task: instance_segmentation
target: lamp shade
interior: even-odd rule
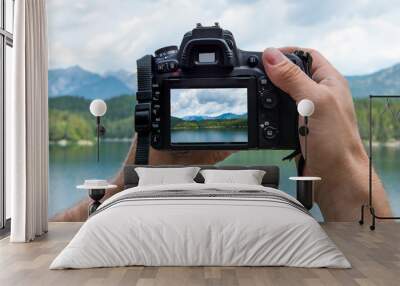
[[[104,100],[100,99],[96,99],[92,101],[90,105],[90,110],[91,114],[97,117],[101,117],[102,116],[106,113],[107,109],[107,106]]]
[[[314,103],[310,100],[306,99],[302,99],[297,106],[298,113],[302,116],[304,117],[308,117],[312,115],[314,112],[314,108],[315,110]]]

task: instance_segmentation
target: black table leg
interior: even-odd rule
[[[313,181],[309,180],[298,180],[297,183],[297,200],[301,202],[307,210],[310,210],[313,206]]]
[[[89,206],[88,210],[88,214],[89,216],[97,210],[101,203],[100,200],[104,197],[105,193],[105,189],[89,189],[89,196],[93,201]]]

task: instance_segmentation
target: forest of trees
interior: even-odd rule
[[[79,97],[68,96],[49,98],[49,137],[52,142],[63,140],[74,142],[81,140],[95,140],[95,118],[90,114],[89,110],[90,100]],[[102,119],[102,123],[106,128],[106,133],[105,138],[131,138],[134,131],[134,112],[135,98],[131,95],[123,95],[106,100],[108,108],[106,115]],[[374,141],[385,142],[393,140],[400,140],[400,99],[390,101],[391,111],[386,108],[387,104],[384,99],[374,100],[373,109],[373,116],[374,120],[373,131],[373,137]],[[367,98],[363,99],[355,99],[355,106],[360,132],[363,139],[368,139],[369,131],[369,103]],[[199,123],[187,122],[177,120],[174,124],[176,128],[186,128],[185,124],[198,124],[194,128],[207,127],[211,125],[215,125],[215,120],[204,120]],[[234,119],[232,120],[224,120],[217,123],[224,127],[246,127],[246,121],[241,119]]]
[[[372,117],[373,121],[372,128],[372,135],[373,141],[380,142],[396,141],[400,140],[400,99],[392,99],[388,102],[384,99],[373,99]],[[369,101],[368,97],[363,99],[354,99],[355,107],[358,124],[361,136],[366,141],[369,137]]]
[[[96,121],[89,111],[89,106],[91,101],[80,97],[70,96],[60,96],[62,97],[49,98],[49,140],[52,142],[63,140],[75,142],[81,140],[94,140],[96,135],[95,130]],[[105,138],[132,138],[134,127],[134,116],[135,98],[131,95],[123,95],[106,100],[107,106],[107,112],[102,119],[102,123],[106,128]]]
[[[215,119],[211,120],[191,121],[184,120],[176,118],[172,118],[171,123],[171,128],[176,130],[181,129],[187,129],[210,128],[247,128],[247,119],[245,118],[233,119],[227,119],[221,120]]]

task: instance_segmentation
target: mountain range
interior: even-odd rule
[[[357,76],[348,76],[346,77],[349,83],[353,96],[358,98],[361,97],[365,97],[370,94],[383,95],[391,95],[400,94],[400,63],[392,66],[378,71],[370,74]]]
[[[106,99],[125,94],[133,94],[136,90],[136,75],[123,70],[106,72],[106,73],[102,75],[88,71],[76,65],[63,69],[50,69],[48,72],[48,77],[49,97],[54,97],[66,95],[78,96],[87,99],[93,99],[97,98]]]
[[[186,121],[194,121],[213,120],[227,120],[234,119],[245,118],[247,117],[247,113],[240,114],[228,113],[224,113],[217,116],[208,116],[196,115],[186,116],[180,119],[182,119]]]
[[[133,94],[137,89],[136,74],[125,70],[110,71],[100,74],[86,70],[77,65],[66,68],[54,69],[50,69],[48,73],[49,79],[49,97],[54,97],[66,95],[78,96],[88,99],[100,98],[107,99],[123,94]],[[400,63],[387,68],[383,69],[370,74],[346,77],[348,81],[354,98],[367,97],[370,94],[400,94]]]

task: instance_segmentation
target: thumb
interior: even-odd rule
[[[279,88],[290,95],[297,102],[306,97],[311,99],[318,85],[303,72],[301,68],[288,59],[281,51],[275,48],[268,48],[263,53],[262,57],[265,70],[271,81]]]

